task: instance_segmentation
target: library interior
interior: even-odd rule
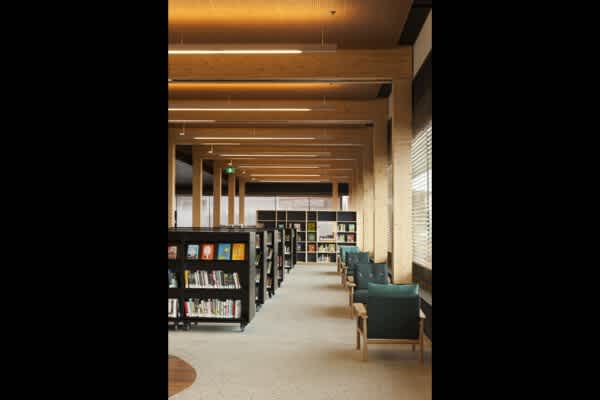
[[[169,396],[176,400],[295,399],[432,399],[432,0],[219,0],[207,1],[169,0],[168,75],[168,308]]]

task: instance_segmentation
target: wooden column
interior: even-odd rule
[[[355,173],[353,173],[353,177],[351,181],[349,182],[348,183],[348,206],[349,210],[355,210],[354,203],[354,196],[353,192],[356,180],[355,175]]]
[[[356,187],[354,191],[355,199],[353,202],[354,209],[356,212],[357,217],[356,236],[357,244],[360,249],[364,251],[364,228],[363,215],[364,211],[363,200],[363,192],[364,194],[362,179],[363,181],[363,177],[362,160],[358,161],[359,168],[355,169],[356,183],[357,181]]]
[[[412,81],[409,79],[393,80],[392,99],[392,133],[391,144],[393,175],[393,269],[394,283],[412,283],[412,199],[410,150],[412,137]]]
[[[193,152],[193,160],[192,164],[193,169],[192,186],[192,227],[200,227],[201,225],[202,206],[203,186],[203,162],[201,158],[197,152]]]
[[[221,222],[220,218],[221,210],[221,203],[222,181],[222,164],[215,160],[213,170],[213,226],[216,227],[220,226]]]
[[[246,179],[244,178],[239,178],[239,224],[245,224],[245,197]]]
[[[176,147],[175,143],[171,134],[169,134],[168,138],[168,227],[174,227],[175,223],[175,209],[176,205],[175,194],[175,186],[176,164]]]
[[[372,162],[373,158],[372,145],[372,140],[366,147],[365,152],[365,156],[363,160],[363,167],[364,171],[363,180],[363,240],[364,251],[373,254],[374,234],[373,216],[374,212],[373,208],[374,200],[373,193],[374,189],[373,180]],[[369,136],[372,137],[372,127]]]
[[[331,196],[332,202],[332,210],[339,210],[339,204],[340,202],[338,190],[339,186],[338,182],[334,181],[332,181],[332,198]]]
[[[388,154],[387,131],[388,99],[377,100],[380,104],[373,128],[373,173],[374,195],[374,262],[386,262],[389,244],[388,236],[390,221],[388,209],[389,180],[388,171],[388,166],[389,158]]]
[[[235,195],[236,183],[235,174],[232,173],[228,175],[228,224],[232,225],[235,224]]]

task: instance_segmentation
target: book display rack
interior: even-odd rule
[[[295,242],[293,246],[295,251],[294,259],[298,262],[310,262],[335,263],[339,245],[355,245],[357,241],[357,223],[356,212],[352,211],[283,211],[257,210],[257,222],[267,226],[277,227],[281,226],[295,230]]]
[[[169,277],[168,302],[169,308],[168,319],[176,328],[182,326],[189,330],[191,324],[219,322],[238,323],[242,331],[253,318],[256,311],[256,239],[258,232],[243,229],[221,228],[174,228],[168,230],[168,255]]]

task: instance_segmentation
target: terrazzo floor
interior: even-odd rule
[[[276,295],[267,301],[244,331],[240,332],[239,325],[220,324],[195,326],[189,331],[169,331],[169,353],[183,359],[196,369],[197,377],[192,386],[169,398],[175,400],[267,400],[274,399],[309,400],[432,399],[431,345],[426,341],[424,366],[418,360],[418,351],[413,353],[410,345],[369,345],[369,362],[362,362],[360,351],[355,350],[355,321],[350,318],[347,289],[342,287],[334,264],[298,264],[286,278]]]

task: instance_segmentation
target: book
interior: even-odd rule
[[[307,241],[316,241],[316,233],[314,232],[311,232],[307,233]]]
[[[231,259],[234,260],[245,260],[245,243],[234,243],[232,247],[232,254]]]
[[[214,248],[214,244],[210,243],[203,243],[202,245],[202,249],[200,259],[205,260],[214,260],[214,252],[215,254]]]
[[[168,259],[176,259],[177,257],[177,246],[173,246],[175,245],[171,246],[168,246]]]
[[[195,244],[191,244],[187,246],[187,258],[190,259],[198,259],[199,251],[199,245]]]
[[[308,222],[307,227],[307,231],[311,232],[315,232],[316,230],[316,223],[314,222]]]
[[[348,232],[354,232],[355,230],[355,225],[353,224],[348,224]]]
[[[309,243],[308,246],[308,252],[316,252],[316,244],[313,243]]]
[[[346,230],[346,225],[342,223],[339,223],[338,226],[338,232],[345,232]]]
[[[355,235],[353,234],[347,234],[347,238],[346,241],[350,243],[356,242],[355,241]]]
[[[219,243],[218,246],[217,259],[220,260],[231,260],[231,244],[229,243]]]

